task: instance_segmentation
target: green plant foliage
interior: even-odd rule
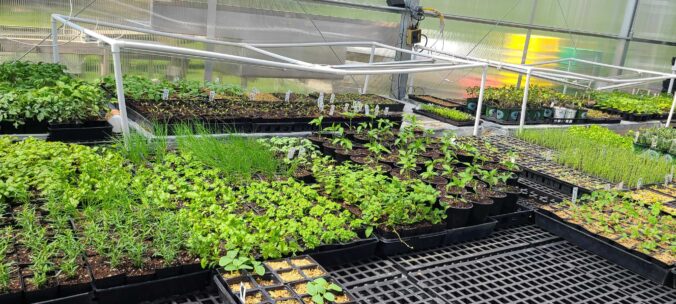
[[[422,110],[427,111],[440,116],[446,118],[456,121],[462,122],[466,121],[470,121],[474,119],[474,117],[464,112],[454,109],[431,105],[422,105],[421,108]]]
[[[217,97],[230,96],[241,96],[244,92],[238,85],[210,82],[203,83],[199,81],[191,80],[177,80],[173,82],[165,80],[152,80],[145,77],[134,75],[124,75],[123,78],[125,96],[137,100],[142,100],[161,101],[164,90],[167,90],[169,99],[178,99],[187,100],[208,97],[209,92],[213,91]],[[114,75],[104,77],[101,81],[102,85],[111,91],[115,91],[116,87]]]
[[[341,287],[333,283],[328,282],[325,278],[318,278],[307,283],[307,290],[308,294],[312,297],[312,302],[319,304],[325,303],[325,301],[332,302],[336,300],[335,293],[339,293],[343,291]]]
[[[615,110],[626,113],[639,114],[659,114],[668,112],[672,103],[672,99],[667,95],[649,96],[651,95],[635,95],[625,92],[618,91],[614,92],[596,92],[592,94],[598,108]]]
[[[517,135],[520,139],[557,150],[554,158],[557,162],[616,183],[622,182],[627,186],[634,187],[641,180],[643,184],[654,183],[663,181],[664,177],[671,172],[672,163],[670,159],[662,157],[636,153],[633,148],[631,137],[624,137],[602,127],[595,126],[590,128],[580,127],[574,127],[567,130],[525,130]]]
[[[676,140],[676,129],[670,128],[665,128],[660,127],[654,128],[644,129],[640,130],[637,142],[640,145],[646,147],[665,153],[676,155],[676,146],[673,141]]]

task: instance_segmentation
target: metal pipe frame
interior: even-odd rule
[[[374,65],[371,59],[369,64],[351,65],[348,69],[304,62],[264,50],[252,44],[223,42],[211,39],[168,33],[154,30],[137,28],[89,19],[69,17],[57,14],[52,14],[52,48],[54,53],[53,60],[58,63],[58,32],[54,30],[57,22],[81,32],[110,46],[113,57],[117,99],[119,104],[125,145],[129,135],[129,124],[124,93],[123,75],[121,65],[120,50],[125,49],[165,53],[169,54],[211,59],[283,69],[287,69],[344,76],[353,75],[368,75],[414,73],[459,69],[482,68],[486,70],[488,64],[462,59],[442,59],[446,62],[434,64],[425,63],[415,64],[412,60],[402,64]],[[240,47],[249,50],[283,61],[284,62],[273,61],[207,51],[142,42],[114,39],[78,25],[74,21],[110,27],[180,39]],[[411,50],[402,49],[375,42],[339,42],[327,43],[305,43],[300,46],[327,46],[340,44],[349,46],[362,45],[371,46],[373,55],[376,47],[390,49],[398,52],[415,53]],[[300,44],[272,44],[266,47],[297,47]],[[352,68],[366,68],[363,70],[352,70]],[[436,59],[432,56],[421,55],[432,59]]]

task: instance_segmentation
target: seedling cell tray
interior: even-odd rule
[[[112,134],[112,126],[105,119],[100,121],[91,121],[80,124],[50,124],[48,128],[49,132],[48,140],[57,141],[80,142],[108,140]]]
[[[453,120],[443,117],[437,115],[423,110],[413,109],[414,113],[428,117],[445,123],[460,127],[463,126],[470,126],[474,125],[474,121],[466,121],[462,122]]]
[[[379,236],[380,243],[378,245],[376,252],[377,256],[385,257],[399,254],[409,252],[426,249],[438,247],[444,244],[447,233],[446,231],[437,232],[401,238],[387,238]]]
[[[635,252],[630,251],[616,243],[604,240],[577,227],[561,220],[552,215],[539,210],[535,212],[535,221],[538,226],[584,249],[607,259],[640,275],[656,283],[666,285],[669,283],[671,267],[649,259]]]
[[[561,180],[557,178],[544,173],[526,168],[523,168],[524,174],[525,177],[536,182],[549,187],[568,196],[572,196],[573,192],[573,188],[578,187],[578,196],[580,197],[584,194],[591,194],[592,191],[583,187],[572,184]]]
[[[408,99],[422,103],[427,104],[432,104],[444,107],[451,108],[464,107],[466,102],[462,101],[455,101],[447,99],[437,97],[429,95],[408,95]],[[431,99],[425,99],[429,97]]]
[[[442,245],[447,245],[459,243],[488,237],[493,231],[498,223],[496,220],[488,218],[484,223],[470,226],[468,226],[445,230],[445,236]]]
[[[498,222],[497,223],[494,229],[505,229],[520,226],[534,224],[534,211],[531,209],[521,207],[515,212],[491,216],[488,217]]]
[[[152,300],[158,298],[166,297],[169,292],[176,294],[183,294],[202,289],[211,282],[212,270],[205,270],[199,272],[157,280],[105,289],[95,289],[95,293],[96,299],[98,304],[135,303]]]
[[[92,299],[92,293],[84,293],[82,294],[74,295],[66,297],[50,300],[38,302],[35,302],[35,304],[91,304],[95,302]],[[20,303],[18,302],[6,302],[8,303]]]
[[[342,264],[368,258],[374,255],[378,246],[379,241],[377,237],[373,236],[369,238],[356,240],[350,243],[326,246],[326,248],[307,253],[313,258],[322,265],[326,266],[330,266]]]

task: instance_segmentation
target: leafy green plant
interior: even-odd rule
[[[336,301],[336,293],[340,293],[343,291],[341,287],[333,283],[328,282],[325,278],[318,278],[307,283],[307,290],[308,294],[312,297],[312,301],[318,304],[322,304],[326,301],[332,302]]]
[[[474,120],[474,117],[464,112],[454,109],[447,108],[433,105],[422,105],[421,108],[423,110],[440,116],[455,121],[463,122],[470,121]]]
[[[224,257],[219,258],[219,266],[222,267],[226,271],[235,272],[233,271],[248,270],[253,270],[256,274],[261,275],[265,275],[265,268],[262,263],[254,260],[248,257],[239,256],[239,251],[235,250],[229,250]]]

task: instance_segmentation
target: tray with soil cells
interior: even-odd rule
[[[601,208],[599,204],[590,203],[598,207],[587,208],[584,215],[568,208],[566,204],[550,205],[541,206],[541,209],[535,212],[535,221],[537,225],[547,231],[563,238],[577,246],[607,259],[638,274],[659,284],[669,285],[673,279],[671,271],[674,267],[676,262],[676,256],[673,252],[673,248],[669,249],[669,244],[662,241],[655,241],[655,238],[659,238],[659,233],[673,234],[674,225],[673,219],[665,217],[653,220],[655,224],[647,224],[648,218],[641,218],[641,214],[645,215],[651,213],[647,208],[644,212],[632,213],[626,213],[619,208],[606,204]],[[631,232],[641,225],[651,226],[658,234],[651,231],[651,235]],[[626,225],[625,222],[635,222],[635,225]],[[665,229],[672,231],[659,231]]]
[[[343,93],[345,94],[335,94],[334,103],[337,104],[343,104],[347,103],[351,105],[356,101],[358,101],[365,105],[369,105],[373,109],[377,104],[382,112],[387,108],[388,108],[390,112],[403,112],[404,108],[404,104],[394,99],[373,94]],[[330,101],[330,93],[325,93],[325,104],[328,104]],[[315,101],[319,97],[319,93],[311,93],[310,95]]]
[[[408,95],[408,99],[427,104],[432,104],[445,107],[452,108],[465,107],[465,100],[457,100],[445,99],[429,95]]]
[[[474,120],[466,120],[464,121],[454,120],[444,117],[435,114],[421,109],[413,109],[413,113],[425,116],[433,119],[439,121],[455,126],[459,127],[466,126],[470,126],[474,125]],[[481,125],[482,121],[480,121]]]
[[[645,189],[636,189],[628,192],[629,196],[633,199],[647,204],[649,207],[659,202],[661,205],[661,211],[672,216],[676,216],[676,198],[672,196],[676,191],[673,184],[667,185],[652,185]]]
[[[262,276],[245,271],[230,272],[218,269],[219,281],[233,298],[239,303],[313,303],[307,287],[309,283],[321,278],[328,282],[333,282],[328,276],[328,272],[313,259],[309,256],[304,255],[296,257],[267,261],[263,263],[265,272]],[[335,303],[352,303],[355,299],[347,292],[340,287],[340,291],[335,290]]]

